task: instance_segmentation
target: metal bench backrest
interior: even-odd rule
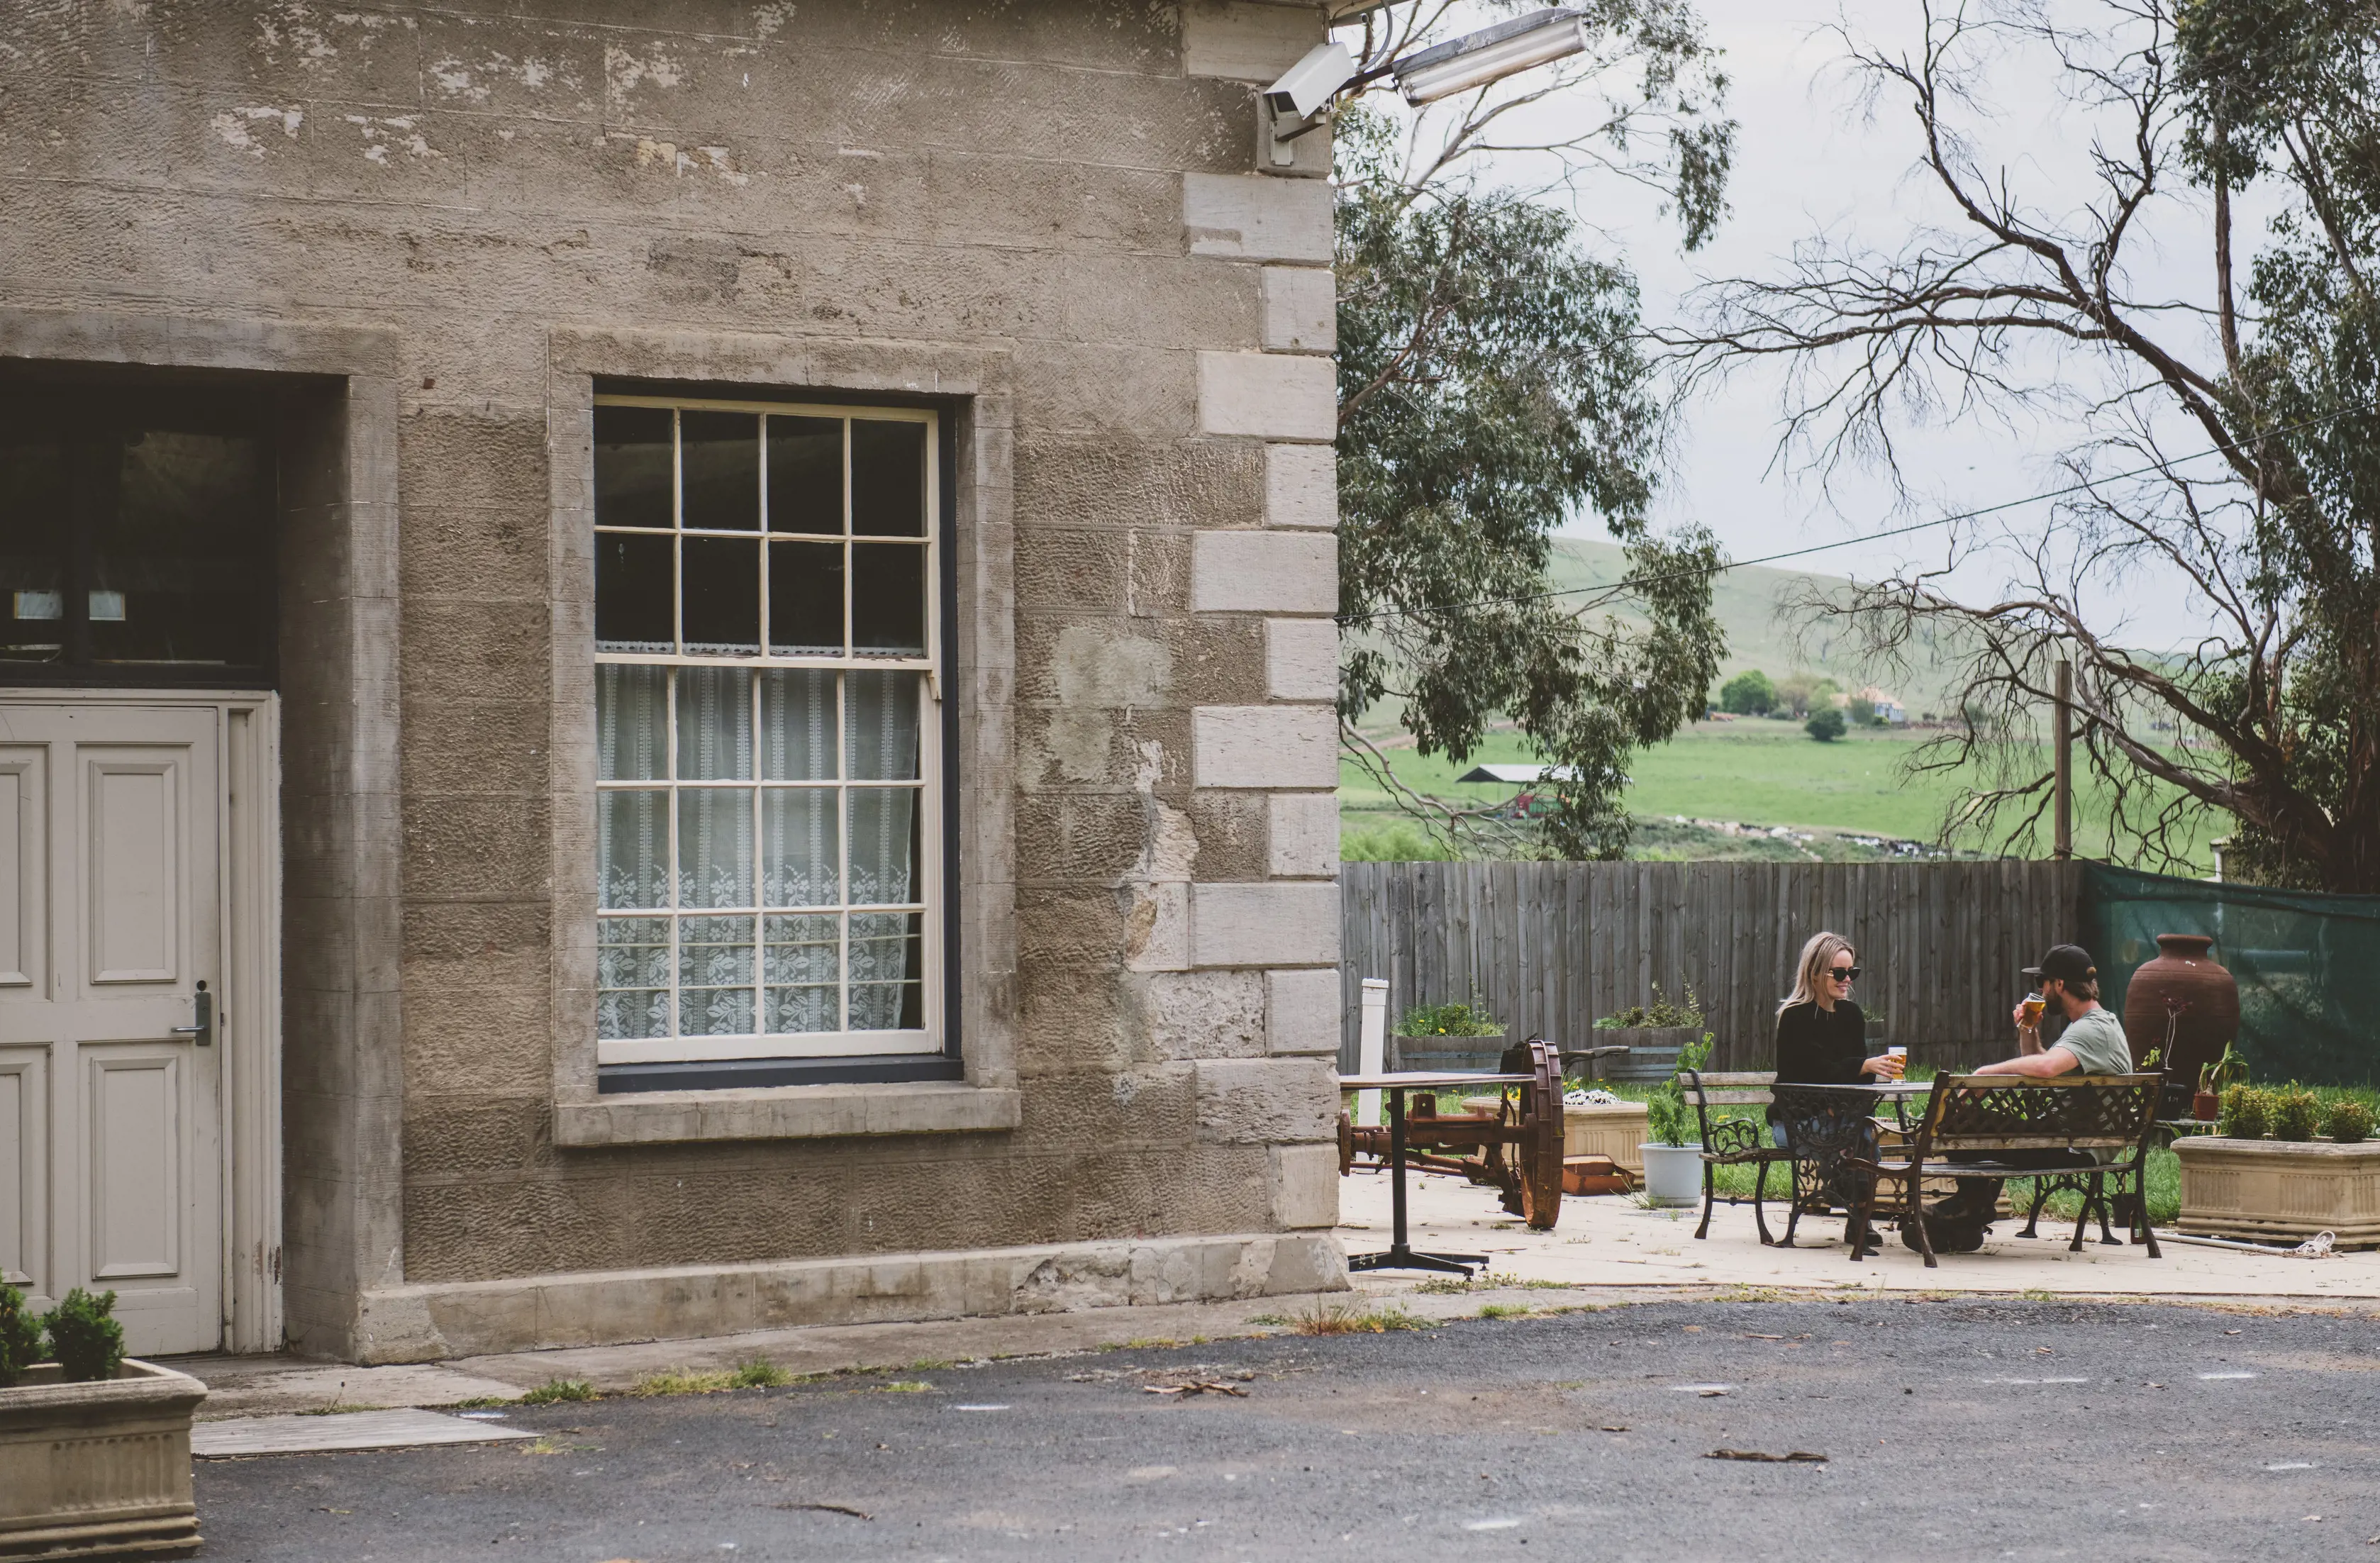
[[[1937,1077],[1919,1135],[1922,1156],[1932,1157],[1953,1152],[2036,1149],[2131,1149],[2141,1145],[2154,1125],[2163,1075],[2072,1075],[2045,1078],[2001,1075],[1947,1075]]]

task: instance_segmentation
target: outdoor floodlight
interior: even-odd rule
[[[1407,103],[1417,107],[1452,94],[1486,85],[1523,70],[1584,51],[1588,46],[1584,12],[1566,8],[1548,8],[1427,49],[1398,64],[1393,74]]]
[[[1356,61],[1344,42],[1331,42],[1317,45],[1264,93],[1265,99],[1277,115],[1305,120],[1324,107],[1356,74]]]

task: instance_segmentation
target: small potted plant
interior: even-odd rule
[[[207,1393],[203,1385],[186,1375],[124,1356],[123,1328],[111,1315],[116,1293],[91,1294],[74,1288],[45,1316],[34,1317],[18,1289],[0,1283],[0,1556],[62,1557],[185,1557],[199,1545],[188,1449],[192,1412]]]
[[[1499,1068],[1509,1033],[1505,1024],[1494,1018],[1482,1000],[1475,995],[1468,1001],[1409,1007],[1403,1013],[1393,1037],[1392,1067],[1403,1070],[1470,1071],[1492,1073]]]
[[[2248,1068],[2231,1044],[2227,1044],[2221,1057],[2202,1068],[2193,1100],[2193,1117],[2201,1122],[2218,1121],[2222,1094],[2235,1085],[2244,1085],[2248,1080]]]
[[[1647,1097],[1647,1139],[1640,1148],[1644,1168],[1644,1192],[1649,1205],[1690,1206],[1699,1199],[1702,1186],[1701,1145],[1695,1116],[1686,1101],[1677,1069],[1699,1070],[1710,1052],[1713,1037],[1707,1034],[1684,1047],[1671,1073]]]

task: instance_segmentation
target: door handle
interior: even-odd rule
[[[173,1035],[192,1036],[197,1046],[207,1047],[212,1044],[214,1025],[213,997],[208,990],[206,982],[201,980],[197,983],[194,996],[196,1024],[170,1028]]]

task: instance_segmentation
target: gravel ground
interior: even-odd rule
[[[2380,1536],[2380,1327],[2368,1318],[2180,1307],[1960,1299],[1920,1302],[1657,1303],[1357,1336],[1275,1338],[844,1377],[777,1389],[516,1408],[507,1423],[545,1435],[531,1444],[201,1462],[197,1484],[208,1559],[766,1559],[1383,1558],[1385,1549],[1567,1559],[2374,1557]],[[1826,1460],[1775,1463],[1708,1458],[1721,1449]],[[1223,1385],[1245,1393],[1150,1394],[1183,1384]]]

